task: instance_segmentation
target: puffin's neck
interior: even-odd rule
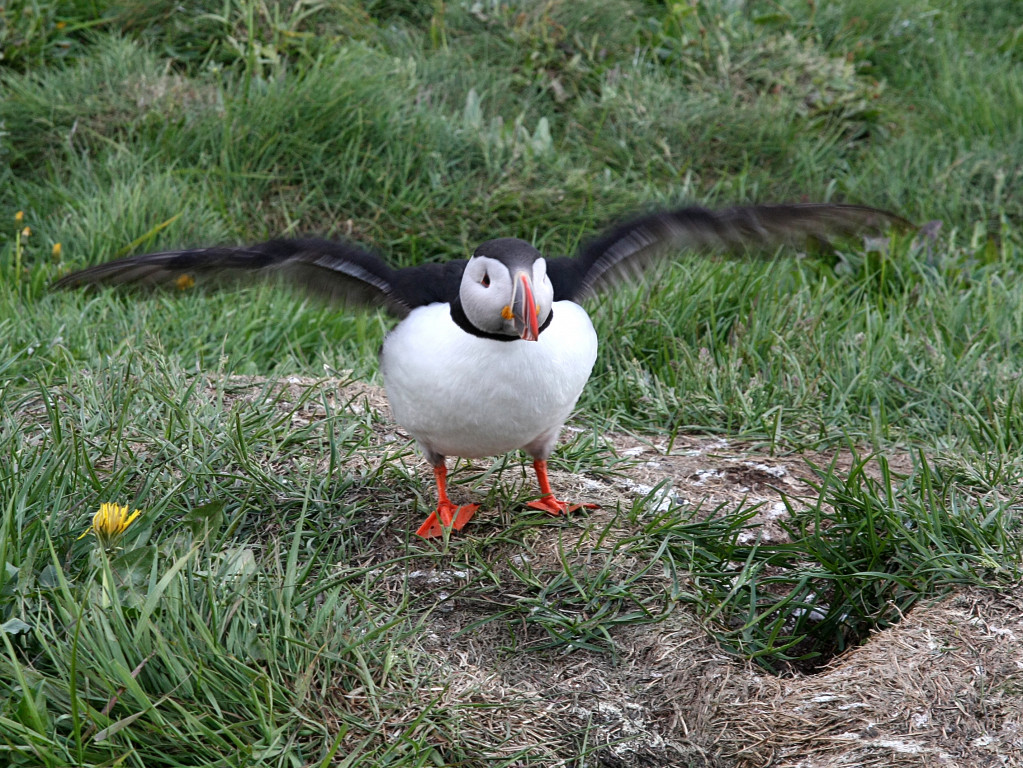
[[[450,311],[451,317],[455,324],[464,331],[478,337],[487,339],[507,342],[520,340],[518,336],[493,333],[481,330],[470,322],[461,305],[460,298],[456,297],[450,304]],[[547,328],[553,318],[553,308],[544,322],[537,331],[541,332]]]

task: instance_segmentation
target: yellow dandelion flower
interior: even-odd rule
[[[53,245],[51,253],[52,259],[57,262],[61,257],[62,253],[62,244],[58,242]]]
[[[31,231],[30,227],[26,226],[21,232],[21,236],[24,237],[28,237],[31,235]]]
[[[58,21],[55,25],[58,30],[63,30],[67,25],[68,24],[64,21]]]
[[[21,209],[15,213],[15,214],[14,218],[16,223],[20,223],[23,219],[24,217],[24,213]]]
[[[91,531],[106,549],[115,546],[120,537],[141,513],[138,509],[129,514],[127,506],[110,503],[103,503],[93,517],[91,527],[78,538],[83,538]]]
[[[175,284],[178,290],[185,291],[195,286],[195,278],[191,275],[186,273],[181,275],[176,279]]]

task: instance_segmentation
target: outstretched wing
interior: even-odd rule
[[[194,284],[215,284],[233,281],[247,276],[259,278],[282,277],[320,296],[349,305],[373,306],[382,305],[393,314],[402,317],[416,307],[431,303],[451,301],[457,295],[465,260],[395,270],[373,253],[348,243],[315,239],[271,240],[254,246],[202,248],[132,256],[91,267],[65,276],[55,283],[55,288],[70,288],[87,285],[108,285],[121,284],[189,287]]]
[[[644,215],[618,225],[585,244],[574,258],[548,259],[548,273],[555,288],[555,300],[579,300],[628,277],[636,276],[653,261],[664,254],[684,249],[699,251],[748,251],[758,249],[772,249],[785,244],[797,245],[811,240],[827,243],[833,238],[863,233],[879,233],[891,226],[913,228],[911,223],[892,213],[866,206],[835,204],[779,204],[740,206],[718,210],[690,207]]]

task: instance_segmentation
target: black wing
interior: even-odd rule
[[[644,215],[621,224],[583,245],[575,258],[548,259],[548,273],[555,288],[555,300],[579,300],[626,278],[639,275],[646,266],[663,254],[685,249],[700,251],[747,251],[755,249],[772,249],[785,244],[804,244],[809,240],[827,243],[833,238],[863,233],[879,233],[889,227],[914,228],[910,222],[894,214],[867,206],[832,204],[783,204],[739,206],[718,210],[690,207]]]
[[[381,305],[401,318],[416,307],[437,302],[449,302],[457,296],[465,260],[423,265],[395,270],[373,253],[348,243],[314,239],[272,240],[252,246],[204,248],[156,253],[123,258],[69,274],[54,283],[57,288],[121,284],[190,287],[194,284],[214,284],[247,276],[260,277],[280,276],[298,284],[315,294],[350,305]]]

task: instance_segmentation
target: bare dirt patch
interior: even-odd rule
[[[446,705],[458,710],[464,731],[487,735],[509,752],[529,744],[545,752],[550,765],[576,765],[564,755],[588,732],[593,753],[586,766],[717,766],[815,768],[846,766],[1013,766],[1023,764],[1023,659],[1019,649],[1023,631],[1023,602],[1018,594],[998,594],[969,589],[914,611],[902,622],[841,657],[819,674],[779,679],[721,653],[695,619],[679,614],[658,625],[624,631],[615,638],[620,652],[615,658],[590,653],[500,655],[488,637],[447,646],[435,641],[453,631],[456,617],[448,618],[443,634],[424,637],[424,646],[437,661],[437,675],[446,687]]]

